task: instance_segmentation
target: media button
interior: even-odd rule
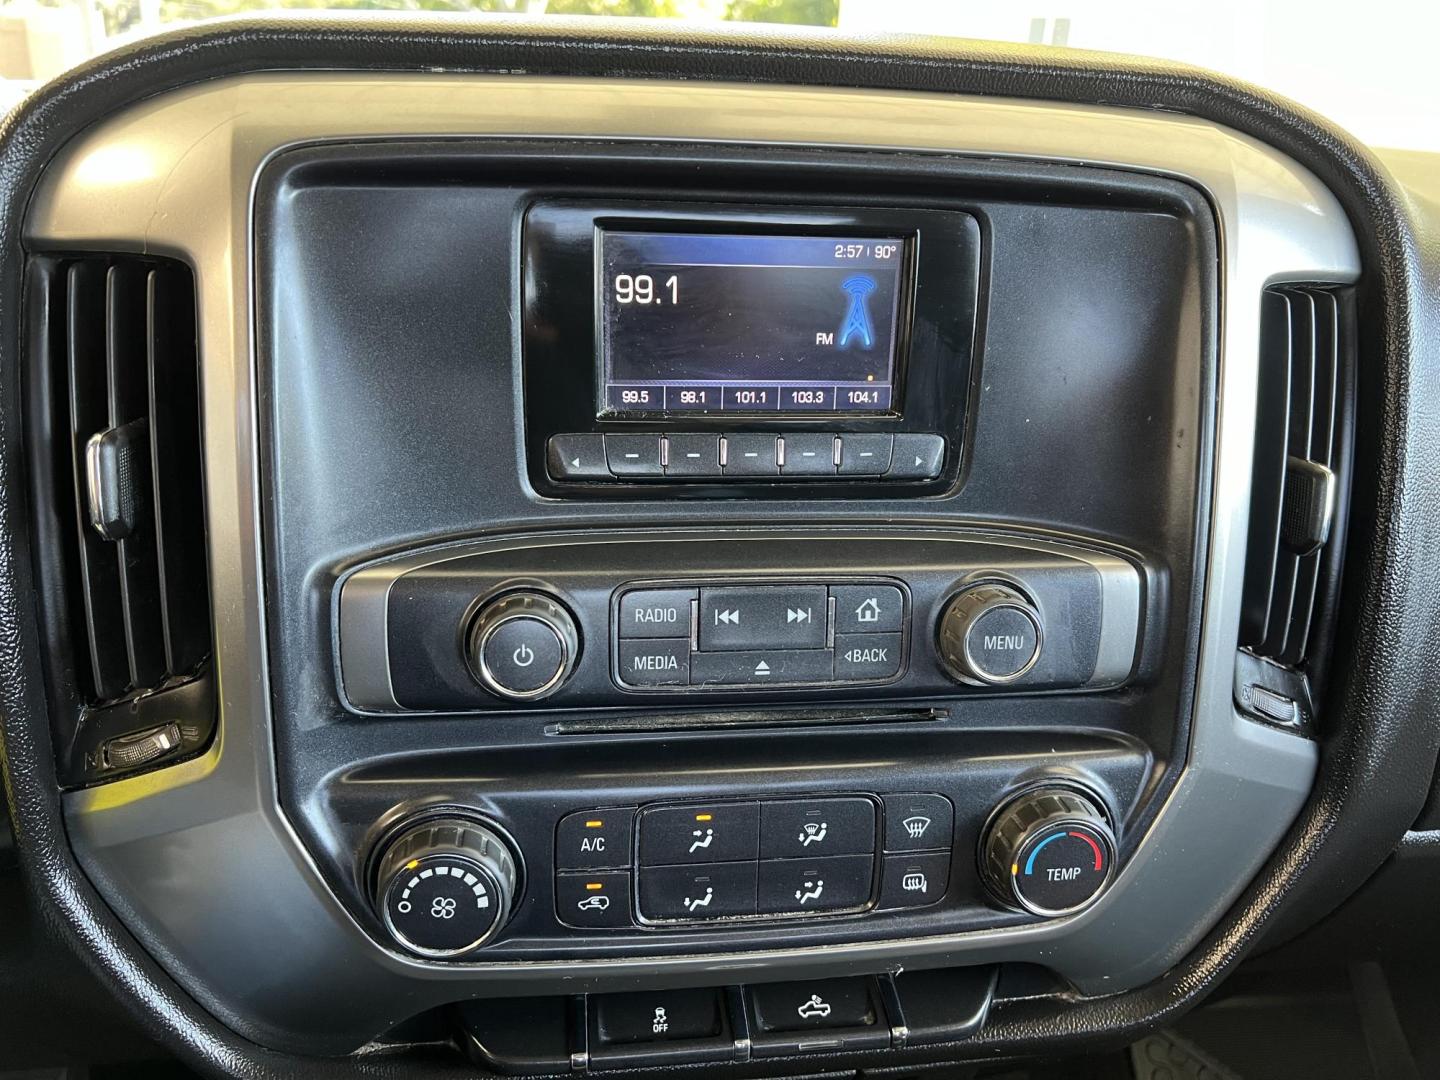
[[[777,460],[777,437],[770,434],[731,434],[724,437],[725,444],[724,471],[726,476],[776,476],[779,471]]]
[[[778,411],[780,398],[780,389],[778,385],[770,384],[731,384],[723,387],[723,409],[728,411],[773,412]]]
[[[700,591],[699,642],[701,650],[818,649],[825,646],[828,605],[827,589],[822,586],[744,586],[727,588],[705,588]]]
[[[647,640],[643,639],[623,640],[619,642],[618,672],[622,682],[635,687],[687,686],[690,681],[690,651],[688,638]]]
[[[871,634],[837,635],[835,639],[835,677],[837,681],[883,680],[895,677],[901,671],[902,649],[902,635],[898,634]]]
[[[660,436],[656,434],[644,435],[605,435],[605,444],[607,463],[611,472],[618,477],[657,477],[663,475],[660,450]]]
[[[632,590],[623,594],[618,607],[618,635],[623,638],[686,638],[690,637],[691,605],[699,596],[696,589],[662,589],[658,590]]]
[[[782,448],[781,475],[832,475],[836,472],[835,462],[836,436],[830,433],[790,433],[781,437]]]

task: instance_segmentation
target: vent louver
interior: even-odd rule
[[[31,332],[30,446],[35,464],[37,556],[42,611],[51,640],[51,691],[79,708],[57,741],[63,758],[74,757],[73,779],[88,780],[174,757],[206,738],[211,727],[208,664],[211,648],[201,457],[199,379],[193,276],[188,268],[165,261],[121,256],[34,260],[29,276]]]
[[[1338,291],[1308,285],[1267,289],[1262,300],[1260,371],[1250,527],[1239,644],[1255,655],[1291,668],[1302,668],[1316,656],[1322,628],[1337,591],[1351,445],[1350,417],[1353,411],[1353,369],[1348,296]]]

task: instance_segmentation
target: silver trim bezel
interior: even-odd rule
[[[1313,742],[1249,721],[1233,707],[1232,682],[1250,489],[1261,289],[1285,281],[1352,283],[1362,270],[1355,238],[1339,203],[1314,175],[1269,146],[1208,121],[1155,111],[913,92],[676,81],[449,74],[448,72],[267,74],[213,80],[149,98],[85,129],[54,159],[32,197],[23,238],[29,249],[57,253],[97,249],[173,255],[194,266],[197,282],[216,668],[223,690],[218,734],[207,753],[173,767],[64,796],[66,822],[76,856],[99,892],[166,971],[225,1023],[257,1042],[290,1052],[330,1054],[352,1050],[397,1020],[396,1001],[410,1011],[467,996],[585,991],[635,984],[682,986],[743,979],[819,977],[861,969],[1040,959],[1091,995],[1134,988],[1164,973],[1212,928],[1278,844],[1308,795],[1318,762]],[[256,181],[266,163],[289,148],[321,142],[414,137],[621,140],[849,149],[1065,162],[1179,178],[1204,192],[1217,216],[1222,294],[1215,448],[1202,622],[1189,757],[1172,793],[1102,899],[1081,914],[1041,924],[967,934],[822,948],[778,948],[742,954],[519,963],[433,964],[381,947],[335,898],[278,804],[267,664],[254,329],[253,210]],[[252,902],[258,880],[266,882],[268,905]]]

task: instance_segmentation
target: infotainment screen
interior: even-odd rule
[[[905,238],[600,230],[599,247],[600,413],[889,413],[897,405],[895,379],[907,251]]]

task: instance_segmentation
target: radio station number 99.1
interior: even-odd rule
[[[644,305],[669,303],[678,305],[678,276],[672,275],[664,281],[658,292],[654,278],[648,274],[619,274],[614,278],[615,301],[621,305],[636,304]]]

